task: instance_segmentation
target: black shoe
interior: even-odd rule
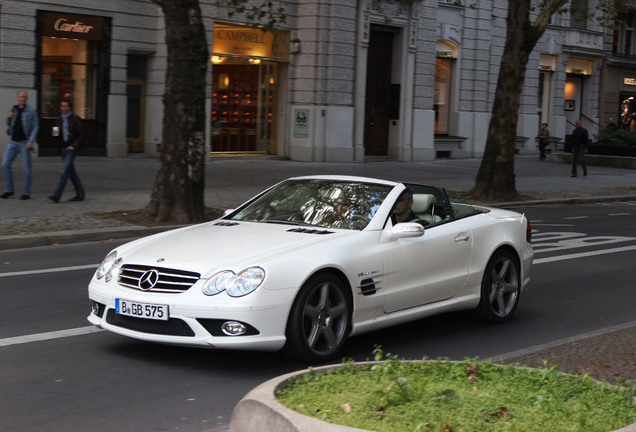
[[[85,200],[84,199],[84,198],[77,196],[74,197],[70,199],[68,200],[72,202],[77,202]]]
[[[23,194],[20,198],[20,200],[27,200],[31,198],[30,195]]]
[[[0,194],[0,198],[6,199],[7,198],[15,194],[13,193],[15,192],[6,192],[1,195]]]
[[[55,197],[57,196],[51,195],[53,196],[49,196],[48,199],[55,203],[58,203],[59,202],[59,198]]]

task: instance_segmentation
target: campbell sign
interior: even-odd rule
[[[215,23],[214,28],[214,35],[212,51],[214,55],[221,56],[225,55],[255,58],[268,58],[283,62],[289,61],[289,31],[279,30],[274,33],[270,32],[264,32],[257,28],[221,23]]]
[[[103,30],[104,18],[91,16],[71,14],[45,13],[43,21],[43,35],[46,36],[76,39],[95,40],[103,40]]]

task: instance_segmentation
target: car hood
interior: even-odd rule
[[[221,221],[215,221],[171,231],[140,239],[118,248],[118,252],[123,259],[124,264],[154,265],[167,268],[176,268],[200,273],[202,277],[206,277],[221,269],[240,271],[246,266],[261,265],[269,259],[283,255],[297,253],[300,248],[318,247],[352,235],[359,234],[359,231],[316,228],[264,223]]]

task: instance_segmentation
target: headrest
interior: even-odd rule
[[[413,194],[413,200],[412,211],[417,214],[420,213],[426,213],[430,208],[437,201],[435,196],[431,194]]]

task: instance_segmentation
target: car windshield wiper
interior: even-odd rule
[[[307,222],[301,221],[280,220],[278,219],[268,219],[264,221],[267,223],[281,224],[288,225],[300,226],[317,227],[325,228],[324,226],[312,224]]]

